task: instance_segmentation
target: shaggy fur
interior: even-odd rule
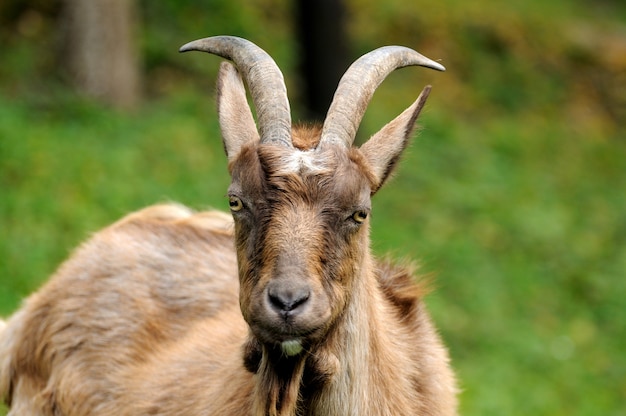
[[[10,415],[58,416],[211,415],[273,416],[408,415],[448,416],[456,414],[456,387],[447,352],[431,322],[422,299],[426,289],[409,269],[374,259],[369,250],[369,218],[372,196],[389,177],[413,131],[415,122],[430,90],[426,89],[415,103],[358,149],[337,141],[324,141],[319,126],[294,128],[291,139],[293,146],[260,141],[246,101],[242,80],[233,66],[225,63],[219,75],[218,102],[224,143],[232,179],[228,192],[232,215],[216,212],[195,213],[179,204],[157,205],[132,214],[99,232],[77,249],[38,292],[34,293],[0,330],[0,395],[10,407]]]
[[[365,287],[352,295],[352,302],[375,306],[353,313],[310,353],[291,361],[273,350],[264,359],[260,344],[250,345],[249,332],[237,305],[236,259],[232,244],[232,220],[220,213],[192,213],[179,206],[160,205],[133,214],[97,234],[76,251],[45,287],[25,301],[24,307],[10,319],[0,342],[0,390],[11,406],[11,415],[106,415],[169,414],[206,415],[293,414],[300,413],[324,415],[361,414],[451,414],[454,406],[446,355],[421,302],[422,291],[408,271],[383,261],[375,267],[373,287]],[[244,357],[252,362],[255,376],[243,365]],[[375,332],[356,329],[379,326]],[[354,379],[358,373],[366,380]]]

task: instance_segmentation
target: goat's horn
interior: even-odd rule
[[[251,94],[257,114],[259,132],[262,142],[272,142],[291,147],[291,120],[290,109],[286,89],[282,73],[272,58],[263,50],[253,43],[245,39],[232,36],[215,36],[190,42],[182,46],[179,51],[184,52],[194,50],[206,52],[217,55],[234,62],[247,84]]]
[[[341,78],[324,122],[321,137],[322,142],[331,142],[344,143],[347,147],[351,146],[355,138],[357,130],[368,105],[376,89],[385,78],[394,70],[402,67],[415,65],[427,67],[441,71],[446,71],[442,65],[431,60],[411,49],[399,46],[388,46],[379,48],[364,55],[352,64]]]

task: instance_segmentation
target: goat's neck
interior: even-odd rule
[[[336,360],[337,370],[311,399],[307,406],[309,415],[388,414],[410,414],[410,409],[403,409],[402,405],[408,397],[401,396],[415,394],[407,368],[409,364],[402,339],[398,335],[397,324],[379,287],[375,273],[375,267],[369,254],[366,254],[359,271],[351,301],[344,315],[326,344],[316,353],[319,361],[328,363]],[[389,380],[393,380],[393,386],[390,391],[384,390],[392,386]]]

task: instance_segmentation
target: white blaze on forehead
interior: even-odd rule
[[[331,170],[331,165],[327,162],[331,159],[327,153],[313,150],[303,151],[295,149],[295,151],[285,154],[281,159],[280,167],[277,171],[278,174],[289,174],[294,173],[299,174],[304,172],[309,173],[318,174],[327,172]]]

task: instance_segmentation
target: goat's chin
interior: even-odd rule
[[[285,355],[290,356],[298,355],[309,346],[316,343],[323,338],[329,327],[329,321],[331,321],[331,316],[329,312],[319,313],[312,309],[306,312],[294,315],[285,316],[271,311],[267,308],[259,308],[245,318],[253,334],[261,344],[274,347],[280,347]]]
[[[309,331],[296,331],[285,329],[285,331],[278,331],[279,328],[273,327],[269,330],[261,326],[256,325],[251,327],[253,333],[260,343],[269,347],[279,347],[283,349],[286,355],[291,356],[298,354],[304,345],[310,344],[313,338],[317,338]],[[298,344],[300,347],[298,350]]]
[[[302,354],[310,350],[311,346],[317,344],[323,337],[325,331],[320,327],[296,327],[287,324],[277,325],[274,322],[271,326],[259,324],[258,322],[250,325],[252,333],[259,343],[265,346],[268,351],[280,352],[283,357],[294,357]]]

